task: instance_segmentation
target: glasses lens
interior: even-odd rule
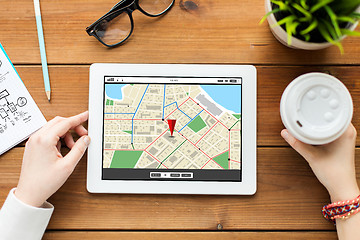
[[[98,23],[94,29],[97,35],[104,43],[108,45],[112,45],[116,44],[120,42],[128,37],[131,31],[131,27],[132,27],[130,18],[126,11],[121,13],[118,13],[111,15],[103,20],[99,23]]]
[[[168,9],[172,4],[174,0],[139,0],[139,6],[146,12],[151,15],[158,15],[162,13]]]

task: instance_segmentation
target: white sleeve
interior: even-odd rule
[[[0,240],[40,240],[44,233],[48,224],[54,209],[53,205],[47,202],[40,208],[33,207],[26,204],[17,199],[14,193],[15,188],[10,191],[10,192],[0,212]]]

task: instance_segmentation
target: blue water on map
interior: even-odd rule
[[[113,99],[122,100],[123,96],[122,95],[122,89],[126,84],[105,84],[105,90],[106,94],[108,97]]]
[[[235,113],[241,113],[241,85],[200,85],[203,90],[206,91],[209,96],[217,103],[223,107],[234,112]]]
[[[241,85],[200,85],[203,90],[206,91],[209,96],[217,103],[223,107],[236,113],[241,113]],[[122,93],[122,88],[128,84],[105,84],[105,89],[106,95],[110,98],[120,100],[123,98]]]

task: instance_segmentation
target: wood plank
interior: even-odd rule
[[[258,239],[260,240],[264,239],[273,240],[285,239],[300,240],[304,239],[311,240],[336,240],[337,238],[336,232],[331,232],[47,232],[45,235],[44,240],[62,240],[85,239],[119,240],[117,239],[128,240],[166,240],[170,239],[175,240],[189,239],[196,240],[216,240],[220,239],[225,240],[254,240]]]
[[[191,0],[193,9],[184,7],[184,0],[177,0],[173,9],[165,16],[161,18],[150,18],[143,15],[138,11],[134,12],[135,29],[133,35],[127,43],[120,47],[110,50],[100,44],[92,37],[88,37],[84,29],[104,14],[113,6],[116,1],[110,0],[97,1],[93,0],[83,0],[79,1],[65,0],[60,1],[42,0],[41,5],[48,62],[52,64],[63,63],[123,62],[138,63],[240,63],[263,64],[360,64],[358,53],[360,49],[359,38],[350,37],[344,40],[346,55],[341,55],[336,47],[318,51],[299,51],[288,48],[279,43],[272,35],[267,23],[258,24],[265,12],[263,0],[235,0],[224,2],[220,0]],[[0,41],[5,47],[14,63],[40,63],[40,59],[32,0],[19,0],[15,1],[0,1],[0,8],[3,10],[0,19],[2,30]]]
[[[48,229],[65,229],[84,230],[88,229],[101,230],[218,230],[218,224],[222,225],[223,230],[334,230],[334,226],[322,218],[321,207],[329,202],[329,197],[326,191],[317,180],[306,162],[290,148],[258,148],[258,190],[254,196],[209,196],[187,195],[149,195],[105,194],[91,194],[86,191],[86,156],[80,163],[68,181],[49,201],[55,205],[55,211]],[[0,205],[4,201],[10,189],[16,185],[19,173],[23,149],[19,147],[11,150],[0,157]],[[356,150],[357,178],[360,183],[360,149]]]
[[[354,113],[353,124],[360,130],[360,114],[357,108],[360,104],[360,67],[328,67],[330,66],[320,67],[315,66],[307,67],[297,67],[257,66],[258,74],[258,145],[263,146],[287,145],[280,136],[280,132],[283,127],[280,117],[279,110],[280,99],[283,91],[291,80],[304,73],[314,71],[327,72],[342,80],[344,84],[348,87],[353,97],[354,103]],[[88,88],[89,66],[51,66],[49,70],[52,87],[52,99],[50,103],[46,100],[43,84],[41,67],[37,66],[17,66],[19,73],[33,97],[47,119],[51,119],[57,115],[68,116],[74,115],[88,108]],[[358,136],[357,145],[360,145],[360,136]]]

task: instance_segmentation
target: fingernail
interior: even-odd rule
[[[91,141],[90,137],[88,136],[86,136],[86,138],[85,136],[83,140],[86,145],[86,146],[90,146],[89,145]]]

